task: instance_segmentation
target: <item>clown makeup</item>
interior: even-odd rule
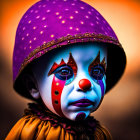
[[[59,65],[55,62],[51,68],[51,69],[48,74],[48,76],[52,74],[54,74],[53,80],[52,83],[52,89],[51,93],[52,97],[52,103],[55,110],[60,116],[64,116],[61,110],[61,94],[63,90],[64,86],[70,84],[76,75],[77,73],[77,66],[71,53],[70,54],[69,59],[67,64],[65,63],[63,59],[62,59],[60,64]]]
[[[106,47],[101,44],[86,43],[84,44],[75,44],[71,46],[63,48],[59,48],[59,51],[54,49],[52,57],[50,59],[47,55],[43,57],[39,60],[39,68],[43,70],[43,72],[39,71],[37,65],[34,67],[34,71],[38,84],[40,95],[45,105],[53,112],[61,117],[65,117],[71,120],[82,120],[86,118],[94,111],[98,108],[104,96],[105,91],[106,87],[106,76],[105,72],[106,70],[106,66],[107,54]],[[43,74],[41,77],[39,73]],[[45,60],[49,60],[46,63]]]
[[[95,81],[99,83],[97,84],[99,84],[101,88],[102,96],[103,98],[104,92],[104,85],[102,80],[105,74],[106,70],[106,66],[105,57],[103,59],[101,63],[100,61],[100,50],[97,56],[94,60],[90,65],[88,69],[89,73],[89,74],[93,79]]]
[[[51,69],[48,74],[48,76],[52,74],[52,73],[56,73],[56,69],[59,67],[61,67],[63,68],[59,71],[67,73],[69,71],[70,72],[69,68],[70,69],[71,67],[71,72],[72,70],[75,77],[77,73],[77,66],[75,61],[71,53],[70,54],[69,59],[67,64],[65,63],[63,59],[62,59],[60,64],[59,65],[55,62],[51,68]],[[67,78],[69,79],[68,76]]]

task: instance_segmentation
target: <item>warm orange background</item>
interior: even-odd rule
[[[110,24],[116,33],[118,37],[126,52],[127,58],[127,65],[126,70],[122,78],[118,84],[111,90],[105,98],[101,106],[93,115],[104,125],[109,129],[112,134],[114,139],[118,140],[135,140],[140,139],[140,83],[140,2],[137,0],[83,0],[87,2],[97,9],[105,18]],[[27,107],[28,100],[23,98],[16,94],[12,87],[12,55],[13,49],[16,30],[18,23],[22,16],[28,8],[39,0],[1,0],[0,19],[0,75],[0,93],[1,97],[0,114],[1,119],[0,126],[0,138],[3,139],[10,129],[14,124],[22,115],[24,108]]]

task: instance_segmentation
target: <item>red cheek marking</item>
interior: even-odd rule
[[[59,79],[54,76],[56,75],[54,75],[52,83],[52,89],[51,93],[52,97],[52,103],[55,110],[57,114],[58,114],[63,117],[65,117],[61,109],[61,95],[66,82],[66,79],[65,81],[61,80],[59,80]]]

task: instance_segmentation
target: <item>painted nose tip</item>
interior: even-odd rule
[[[91,82],[87,79],[81,79],[79,82],[79,86],[81,90],[86,91],[90,89],[91,87]]]

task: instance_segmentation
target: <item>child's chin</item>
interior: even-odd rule
[[[90,112],[89,112],[79,111],[81,112],[71,113],[66,116],[66,118],[70,120],[75,121],[85,120],[90,114]]]

